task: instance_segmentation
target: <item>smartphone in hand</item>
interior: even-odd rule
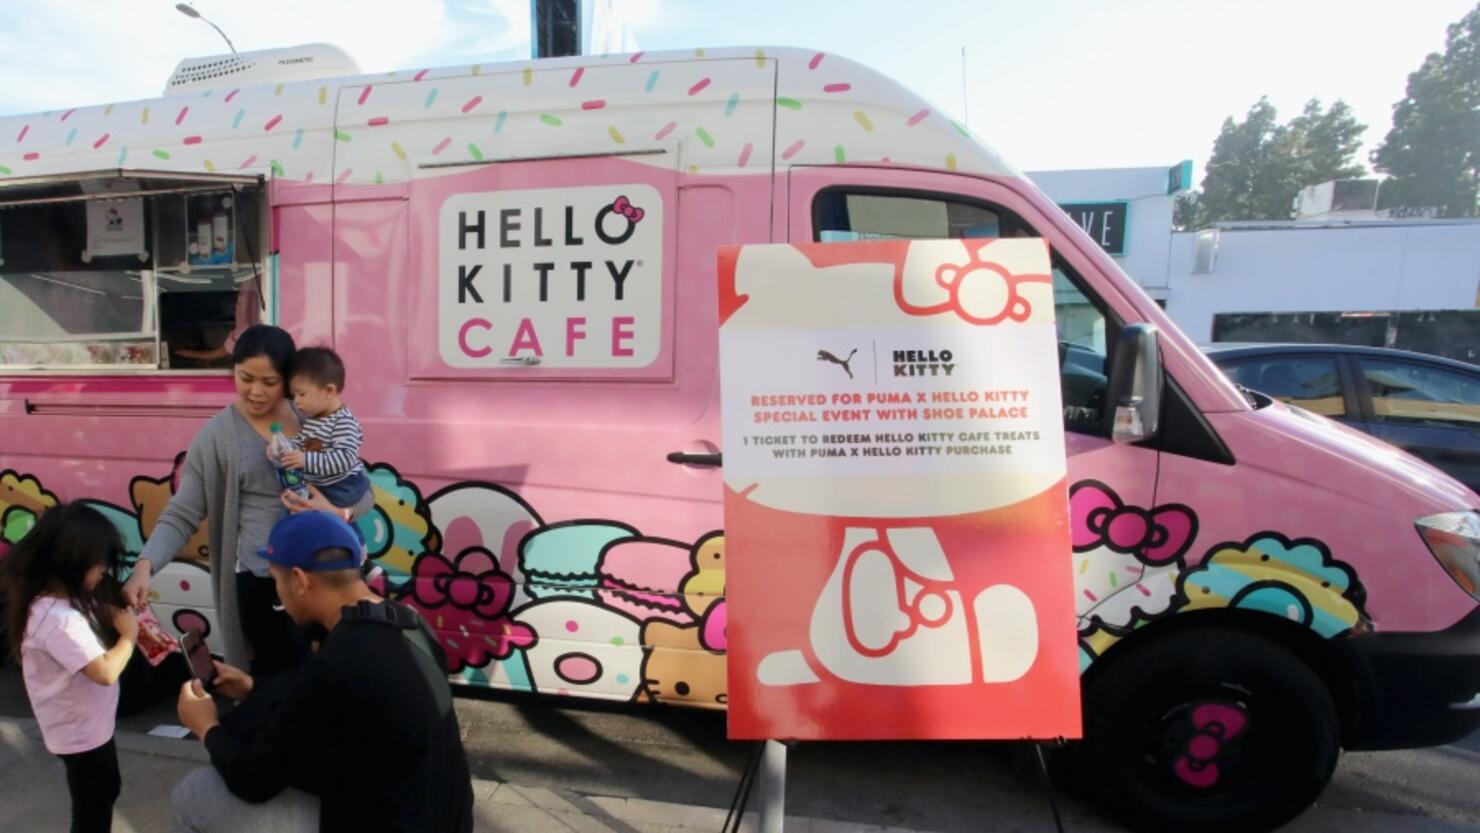
[[[213,661],[201,632],[195,629],[185,630],[181,640],[181,647],[191,669],[192,676],[201,681],[203,687],[208,689],[213,685],[215,676],[215,667]]]

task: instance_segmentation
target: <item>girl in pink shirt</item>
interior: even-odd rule
[[[81,503],[64,504],[46,511],[27,535],[0,562],[0,586],[5,596],[5,632],[9,653],[21,663],[26,689],[48,750],[63,760],[71,799],[73,833],[109,830],[121,782],[113,737],[118,696],[116,684],[135,647],[139,625],[133,611],[108,604],[103,599],[117,593],[101,590],[122,549],[118,532],[104,516]]]

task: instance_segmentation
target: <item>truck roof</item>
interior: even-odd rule
[[[265,175],[296,183],[383,184],[436,175],[445,167],[504,159],[615,153],[693,174],[759,174],[790,165],[885,164],[1014,177],[1020,174],[953,120],[895,82],[846,58],[806,49],[762,47],[584,56],[469,65],[235,87],[226,77],[215,90],[0,118],[0,185],[45,176],[112,169]]]

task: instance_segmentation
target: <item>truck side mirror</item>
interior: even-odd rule
[[[1121,327],[1115,347],[1108,388],[1108,399],[1114,409],[1112,416],[1112,440],[1118,443],[1135,443],[1155,436],[1158,432],[1163,384],[1163,375],[1156,326],[1144,323],[1134,323]]]

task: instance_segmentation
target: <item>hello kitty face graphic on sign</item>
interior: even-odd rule
[[[1022,285],[1031,283],[1052,284],[1052,277],[1047,274],[1014,274],[998,262],[988,259],[989,243],[981,246],[967,246],[968,260],[963,264],[944,263],[935,268],[934,286],[913,289],[914,298],[909,298],[903,273],[896,275],[894,288],[896,301],[901,309],[910,315],[925,316],[953,312],[968,323],[981,326],[990,326],[1009,321],[1021,323],[1029,319],[1033,312],[1032,302],[1021,291]]]

